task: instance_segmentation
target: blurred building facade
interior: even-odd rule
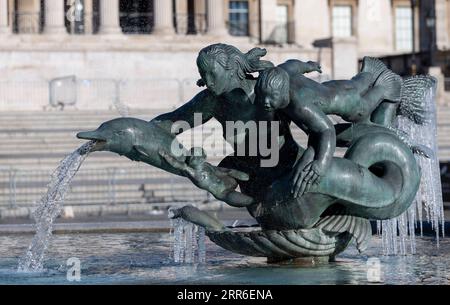
[[[49,80],[70,75],[83,79],[105,79],[124,80],[162,78],[184,80],[198,77],[195,61],[196,55],[203,46],[218,42],[230,43],[245,51],[259,44],[268,49],[268,59],[278,63],[290,58],[321,61],[324,72],[320,79],[350,77],[358,71],[358,62],[364,55],[379,56],[395,56],[431,50],[447,50],[450,46],[450,0],[241,0],[237,1],[227,0],[0,0],[0,80]],[[9,103],[0,107],[22,107]]]

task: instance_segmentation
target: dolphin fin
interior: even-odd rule
[[[149,158],[151,157],[148,153],[143,146],[139,145],[134,145],[133,148],[140,154],[144,156]]]

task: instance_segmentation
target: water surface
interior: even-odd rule
[[[125,234],[77,234],[55,235],[48,249],[47,259],[44,264],[45,271],[38,273],[17,273],[18,260],[31,242],[32,235],[8,235],[0,236],[0,284],[218,284],[369,284],[367,277],[368,268],[367,261],[371,256],[381,260],[381,279],[384,284],[450,284],[450,241],[446,237],[442,242],[438,251],[434,240],[417,238],[417,255],[399,256],[383,256],[380,239],[374,238],[368,251],[363,255],[358,254],[353,246],[339,256],[336,263],[315,267],[275,266],[266,264],[264,258],[254,258],[238,255],[222,249],[207,240],[206,264],[175,264],[170,256],[172,252],[169,234],[147,233]],[[81,282],[69,282],[66,277],[68,267],[65,262],[73,256],[81,261]]]

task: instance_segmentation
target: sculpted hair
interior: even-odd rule
[[[289,77],[288,73],[281,68],[275,67],[276,68],[271,68],[264,71],[259,75],[255,88],[257,93],[264,91],[270,90],[274,90],[279,91],[282,95],[284,99],[289,99]]]
[[[260,58],[266,55],[267,51],[261,48],[254,48],[244,54],[234,46],[218,43],[220,44],[214,44],[206,47],[201,50],[197,58],[197,66],[201,69],[206,70],[211,60],[218,61],[226,70],[236,69],[237,75],[241,80],[248,78],[252,78],[251,73],[264,71],[275,66],[269,61],[261,60]],[[197,83],[198,86],[205,86],[204,81],[200,79]]]

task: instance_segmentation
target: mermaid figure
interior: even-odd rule
[[[180,126],[187,121],[192,128],[215,118],[223,127],[224,137],[236,151],[245,151],[245,155],[232,154],[224,158],[217,167],[210,165],[204,166],[205,154],[199,159],[173,158],[170,150],[161,151],[157,145],[146,152],[145,162],[191,179],[197,186],[212,193],[215,197],[236,207],[245,207],[261,226],[261,230],[249,233],[230,230],[205,212],[189,207],[173,213],[173,217],[182,217],[206,228],[208,236],[221,247],[243,254],[267,257],[272,261],[309,256],[333,257],[345,249],[352,238],[356,239],[358,249],[363,250],[371,233],[369,219],[386,219],[396,217],[406,210],[412,202],[419,186],[420,174],[412,149],[397,135],[392,126],[395,116],[404,115],[417,123],[425,121],[425,113],[420,107],[419,92],[428,90],[430,82],[426,77],[404,80],[374,58],[365,58],[361,72],[350,80],[319,83],[304,76],[303,73],[321,70],[317,63],[291,60],[276,67],[270,62],[261,59],[266,53],[265,49],[255,48],[244,54],[231,45],[215,44],[201,50],[197,59],[197,64],[201,78],[198,85],[207,87],[190,101],[176,110],[156,117],[149,124],[153,130],[162,130],[173,137],[184,131]],[[250,138],[246,130],[238,130],[239,137],[227,134],[225,124],[229,121],[253,122],[274,121],[279,123],[278,146],[279,161],[274,167],[263,167],[260,162],[266,157],[258,150],[255,156],[249,153]],[[308,147],[301,147],[293,138],[289,126],[292,122],[308,134]],[[333,126],[328,114],[338,115],[349,123]],[[336,145],[349,147],[343,158],[334,157]],[[257,132],[271,134],[271,125]],[[194,113],[202,114],[202,122],[194,120]],[[257,79],[254,73],[261,73]]]

